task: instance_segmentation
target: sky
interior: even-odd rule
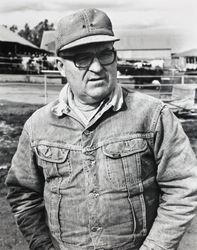
[[[0,24],[10,26],[14,24],[18,26],[20,30],[27,22],[31,28],[32,28],[41,21],[48,19],[49,23],[54,23],[54,26],[60,18],[79,9],[93,7],[98,8],[106,12],[110,16],[115,30],[129,30],[129,32],[147,33],[152,32],[160,34],[165,33],[171,35],[179,34],[184,35],[186,41],[184,48],[197,48],[197,30],[196,26],[197,20],[197,0],[0,0]]]

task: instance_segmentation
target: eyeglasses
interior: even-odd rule
[[[104,66],[112,64],[115,61],[116,57],[116,51],[113,49],[107,49],[97,53],[85,52],[87,53],[80,53],[73,56],[61,55],[60,53],[60,56],[64,59],[72,60],[77,68],[88,68],[92,63],[95,57],[99,60],[100,64]]]

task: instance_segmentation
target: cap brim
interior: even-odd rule
[[[66,45],[59,49],[59,51],[61,51],[72,48],[78,46],[92,43],[107,42],[113,42],[118,41],[121,39],[114,37],[116,36],[102,35],[92,35],[94,36],[90,36],[84,37],[82,38],[72,42]]]

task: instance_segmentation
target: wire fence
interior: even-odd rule
[[[150,75],[118,75],[117,79],[118,83],[127,88],[131,90],[135,89],[142,92],[146,92],[148,94],[163,99],[167,99],[171,98],[175,91],[176,93],[178,88],[182,90],[184,96],[188,92],[193,92],[195,101],[196,103],[197,96],[196,91],[197,93],[197,75],[193,76],[187,75],[154,75],[156,76]],[[61,83],[66,85],[67,81],[66,78],[62,77],[58,71],[41,71],[44,75],[44,93],[45,103],[47,103],[48,91],[48,85],[49,79],[56,79],[61,78]]]

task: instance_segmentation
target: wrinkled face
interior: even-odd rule
[[[66,51],[65,56],[63,53],[62,57],[58,63],[58,67],[62,75],[66,76],[71,88],[74,95],[81,103],[86,104],[91,104],[100,102],[112,92],[116,84],[117,68],[116,55],[113,62],[110,64],[107,63],[111,62],[107,57],[112,55],[110,55],[110,51],[113,50],[113,42],[103,43],[91,44],[80,46]],[[93,54],[92,60],[89,60],[89,66],[84,66],[90,56],[85,56]]]

